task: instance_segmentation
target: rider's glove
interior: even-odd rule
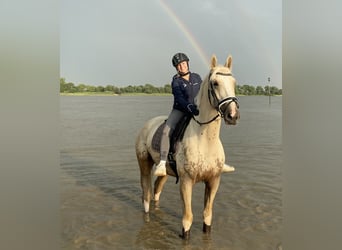
[[[192,104],[188,104],[187,107],[188,111],[195,116],[199,115],[199,110],[198,110],[196,105]]]

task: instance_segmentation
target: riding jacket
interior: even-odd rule
[[[191,73],[190,71],[189,81],[188,81],[177,74],[173,77],[171,87],[172,85],[172,93],[174,97],[174,101],[173,108],[187,113],[189,112],[187,108],[188,104],[194,104],[194,99],[196,96],[200,88],[202,81],[201,77],[196,73]]]

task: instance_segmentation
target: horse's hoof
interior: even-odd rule
[[[145,223],[146,222],[150,222],[150,214],[148,213],[144,213],[143,218]]]
[[[203,232],[206,233],[210,233],[211,231],[211,225],[206,225],[204,222],[203,224]]]
[[[182,232],[183,233],[178,236],[185,240],[188,240],[190,237],[190,230],[186,231],[185,232],[183,227]]]

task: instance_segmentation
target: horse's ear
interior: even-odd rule
[[[216,68],[217,62],[217,60],[216,55],[212,55],[211,62],[211,68],[212,70],[215,66]]]
[[[233,56],[229,55],[226,60],[226,62],[224,66],[229,68],[231,71],[232,67],[232,57]]]

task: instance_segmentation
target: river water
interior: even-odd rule
[[[135,154],[135,138],[139,130],[148,119],[160,115],[168,115],[172,104],[172,96],[60,96],[60,107],[61,136],[60,141],[60,183],[61,249],[193,249],[268,250],[281,249],[282,209],[281,160],[282,156],[281,137],[282,113],[282,97],[272,97],[269,105],[269,98],[264,96],[239,96],[241,119],[237,125],[228,127],[222,123],[221,137],[225,150],[227,162],[235,167],[236,172],[223,174],[218,192],[214,203],[212,228],[210,236],[202,234],[202,215],[204,191],[204,183],[195,184],[192,201],[194,218],[189,242],[182,240],[178,235],[181,231],[182,210],[178,185],[173,177],[169,177],[160,199],[160,204],[152,207],[148,217],[144,214],[141,196],[139,169]]]

